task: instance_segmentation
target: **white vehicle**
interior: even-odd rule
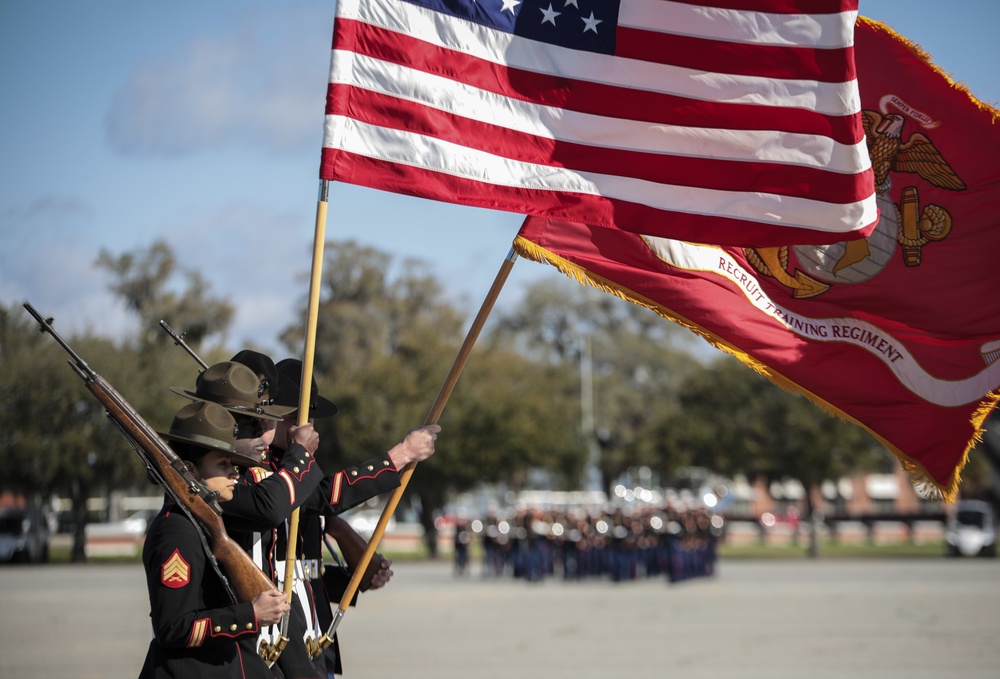
[[[144,538],[148,524],[157,513],[152,510],[141,510],[135,512],[123,520],[111,522],[90,522],[85,525],[85,534],[88,540],[93,539],[103,540],[112,539],[127,539],[141,542]]]
[[[343,518],[348,522],[352,529],[367,540],[371,539],[382,513],[381,510],[375,510],[359,509],[346,513]],[[396,521],[395,516],[391,516],[386,525],[386,533],[392,532],[396,526]]]
[[[85,527],[85,553],[88,557],[134,557],[141,553],[148,525],[156,514],[155,510],[138,510],[121,521],[103,522],[88,522]]]
[[[946,535],[947,552],[949,556],[996,556],[997,525],[993,508],[986,502],[975,500],[963,500],[956,503],[954,515],[949,519]]]

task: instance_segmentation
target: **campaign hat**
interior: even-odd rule
[[[248,349],[243,349],[233,356],[230,361],[240,363],[251,369],[259,378],[258,395],[261,405],[266,406],[273,406],[276,397],[280,389],[280,379],[275,364],[269,356],[260,352]],[[288,408],[278,407],[273,407],[269,410],[283,414],[290,412]]]
[[[196,401],[186,405],[176,413],[168,431],[158,433],[162,438],[170,441],[186,443],[200,447],[229,454],[234,465],[250,466],[254,462],[237,452],[235,446],[238,428],[232,413],[220,405],[209,401]]]
[[[277,398],[274,405],[281,407],[292,407],[297,411],[302,373],[302,360],[290,358],[278,362],[276,366],[279,376],[280,386]],[[331,401],[320,395],[316,379],[311,379],[309,419],[331,417],[338,413],[338,407]]]
[[[232,413],[263,419],[279,420],[291,410],[265,403],[260,395],[261,381],[251,368],[235,361],[225,361],[210,366],[197,377],[195,390],[178,387],[170,387],[171,391],[189,399],[216,403]],[[268,393],[267,401],[273,401]]]

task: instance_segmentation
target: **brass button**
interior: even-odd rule
[[[372,465],[368,465],[367,467],[368,471],[373,471],[373,467]]]
[[[221,632],[221,628],[220,626],[216,626],[213,631],[216,633]]]
[[[293,472],[298,473],[299,471],[299,467],[297,466],[293,468]]]
[[[351,472],[350,472],[352,476],[357,476],[358,473],[357,470],[351,470]]]
[[[390,462],[387,460],[383,460],[383,465],[387,467],[388,466],[390,465]]]
[[[239,627],[235,624],[232,624],[230,628],[231,631],[236,631],[238,628]]]
[[[246,628],[247,630],[251,630],[254,628],[254,624],[249,622],[246,624]]]
[[[305,454],[305,457],[308,458],[312,455],[307,451]]]

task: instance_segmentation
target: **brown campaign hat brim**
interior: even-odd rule
[[[206,448],[230,454],[236,454],[235,448],[232,444],[214,438],[196,434],[187,433],[177,434],[169,432],[158,432],[159,436],[169,441],[174,441],[192,444],[204,448]]]
[[[233,464],[246,467],[260,466],[261,461],[247,457],[236,451],[235,447],[224,442],[209,437],[191,434],[172,434],[168,432],[157,432],[162,439],[190,444],[216,451],[228,454]]]
[[[231,412],[219,404],[197,399],[179,410],[175,415],[168,430],[158,434],[167,442],[184,443],[202,450],[216,451],[228,455],[233,464],[250,466],[253,460],[241,454],[235,447],[238,429],[237,423]],[[184,457],[183,452],[179,452],[180,457]]]
[[[295,408],[272,404],[267,406],[259,405],[253,407],[234,404],[227,404],[198,396],[195,391],[178,387],[168,387],[172,392],[189,399],[196,401],[216,403],[232,413],[261,419],[282,420],[287,414],[294,412]]]

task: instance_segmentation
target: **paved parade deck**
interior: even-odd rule
[[[448,563],[397,563],[394,579],[385,590],[363,594],[340,627],[346,679],[402,678],[409,679],[555,679],[626,678],[853,679],[994,678],[1000,675],[1000,571],[999,560],[939,559],[780,561],[721,561],[716,577],[668,585],[664,580],[567,582],[548,580],[540,583],[482,579],[477,563],[468,578],[455,580]],[[123,679],[137,676],[149,638],[148,607],[141,564],[0,566],[0,677],[27,679]]]

